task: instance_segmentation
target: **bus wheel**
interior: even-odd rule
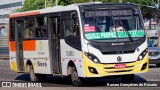
[[[131,75],[123,75],[121,78],[123,82],[132,82],[134,79],[134,74],[129,74]]]
[[[78,76],[77,70],[76,69],[74,65],[72,68],[71,78],[72,82],[72,85],[77,87],[82,85],[82,83],[79,77]]]
[[[46,75],[44,74],[35,74],[38,79],[38,81],[42,81],[42,82],[46,81]]]
[[[34,70],[32,65],[27,65],[27,72],[29,72],[30,76],[30,80],[35,82],[38,81],[45,81],[46,79],[46,75],[44,74],[36,74],[35,75]]]
[[[36,82],[34,81],[38,81],[38,79],[35,73],[34,72],[33,66],[31,65],[27,65],[27,72],[29,72],[30,76],[30,80]]]
[[[160,64],[156,64],[157,67],[160,67]]]

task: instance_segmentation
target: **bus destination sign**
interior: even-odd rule
[[[114,10],[110,11],[108,10],[105,10],[101,11],[85,11],[85,17],[89,17],[100,16],[107,16],[114,15],[112,16],[126,15],[131,15],[132,13],[132,11],[130,10]]]

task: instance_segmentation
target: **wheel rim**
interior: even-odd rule
[[[72,77],[72,81],[74,82],[78,82],[79,81],[78,78],[78,73],[75,71],[74,70]]]
[[[34,75],[35,77],[33,70],[34,69],[31,69],[30,74],[31,79],[34,79]]]

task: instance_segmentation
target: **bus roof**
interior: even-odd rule
[[[109,6],[111,5],[118,6],[116,5],[121,6],[134,6],[137,4],[127,3],[80,3],[76,4],[73,4],[65,6],[56,6],[43,9],[37,10],[29,11],[18,13],[14,13],[9,15],[9,18],[14,18],[18,17],[29,16],[41,14],[55,12],[69,11],[72,10],[78,10],[79,7],[85,7],[100,6]]]
[[[106,5],[136,5],[138,4],[130,3],[78,3],[76,4],[72,4],[70,5],[81,6],[93,6]]]
[[[9,18],[13,18],[25,16],[35,15],[40,14],[40,10],[35,10],[33,11],[29,11],[18,13],[14,13],[9,15]]]

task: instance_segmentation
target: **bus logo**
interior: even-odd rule
[[[118,62],[121,62],[122,61],[122,57],[120,56],[118,56],[117,59]]]

